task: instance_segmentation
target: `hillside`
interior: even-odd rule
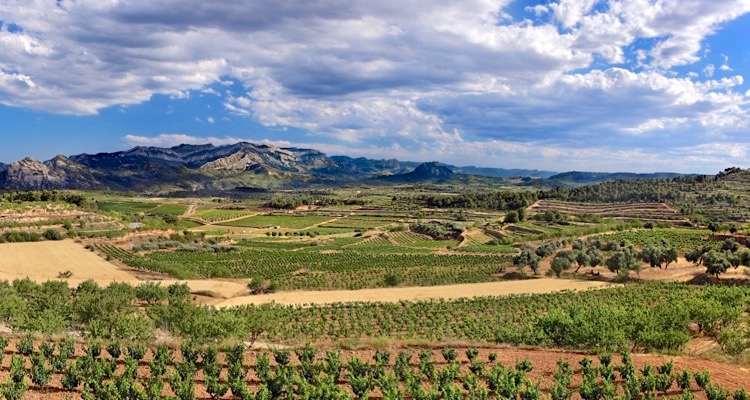
[[[448,167],[437,162],[429,162],[418,165],[412,172],[378,177],[374,179],[384,182],[391,183],[403,183],[426,182],[446,182],[456,174]]]
[[[710,220],[728,220],[743,221],[750,218],[750,204],[747,200],[750,196],[750,171],[737,168],[728,168],[714,176],[700,175],[681,176],[669,179],[622,179],[571,188],[561,188],[539,191],[539,199],[553,199],[574,202],[601,203],[658,202],[669,203],[686,215],[698,214]]]
[[[618,172],[613,173],[597,172],[590,172],[570,171],[550,176],[547,180],[558,182],[564,185],[574,186],[584,184],[590,184],[618,180],[645,179],[670,179],[685,175],[683,174],[663,172],[651,173],[640,173]]]

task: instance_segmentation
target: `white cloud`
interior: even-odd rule
[[[720,68],[723,71],[728,71],[730,72],[734,70],[728,65],[729,57],[723,54],[721,54],[722,59],[723,57],[723,62]]]
[[[170,147],[185,144],[199,145],[200,144],[210,144],[218,145],[231,144],[247,140],[235,137],[201,137],[182,134],[162,134],[152,137],[129,134],[121,138],[125,144],[131,146],[141,146]]]
[[[637,149],[639,139],[654,143],[673,141],[687,146],[708,143],[717,131],[734,140],[748,122],[748,95],[733,92],[742,82],[742,75],[714,80],[717,65],[706,65],[703,78],[696,64],[706,51],[705,41],[725,24],[750,10],[750,0],[663,0],[558,0],[526,7],[526,12],[541,19],[512,21],[506,11],[511,0],[420,0],[408,2],[351,0],[322,0],[313,2],[238,0],[208,2],[196,0],[64,1],[52,8],[47,0],[7,0],[0,3],[0,20],[21,25],[21,33],[0,29],[0,103],[47,112],[78,115],[95,114],[106,107],[141,103],[159,94],[185,100],[205,94],[220,96],[226,110],[240,118],[251,118],[267,126],[302,128],[310,133],[312,145],[340,146],[383,154],[393,152],[461,158],[450,149],[453,145],[492,157],[523,154],[520,162],[539,147],[541,156],[565,158],[555,147],[569,148],[626,146]],[[127,136],[126,143],[167,143],[198,138],[165,135],[155,138]],[[231,87],[236,80],[246,87],[245,93],[222,94],[207,86],[215,83]],[[695,70],[681,76],[673,67],[693,64]],[[219,116],[213,108],[205,121],[212,125]],[[717,69],[731,73],[727,56]]]
[[[712,64],[708,64],[703,70],[705,76],[710,77],[708,78],[713,77],[713,76],[715,72],[715,66]]]

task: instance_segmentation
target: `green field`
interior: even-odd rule
[[[129,201],[115,202],[117,201],[105,201],[97,203],[100,210],[105,211],[113,211],[123,213],[134,213],[145,212],[150,211],[158,207],[158,204],[145,202]]]
[[[278,227],[292,229],[302,229],[331,220],[331,217],[313,216],[297,216],[275,215],[258,215],[225,223],[220,223],[220,225],[224,225],[238,227],[244,227],[263,228]]]
[[[178,216],[183,214],[187,211],[188,207],[184,205],[170,204],[164,204],[149,212],[156,214],[167,215],[171,215]]]
[[[203,210],[195,212],[195,216],[206,220],[210,222],[217,222],[229,219],[237,218],[247,216],[255,215],[257,213],[250,211],[242,210],[209,209],[211,210]]]

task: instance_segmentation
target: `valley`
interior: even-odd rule
[[[100,190],[19,190],[2,192],[0,220],[0,318],[10,340],[0,380],[11,375],[14,360],[30,360],[26,398],[75,398],[125,396],[126,381],[135,393],[158,390],[158,396],[177,396],[188,382],[175,380],[179,370],[194,384],[190,392],[202,398],[276,398],[275,390],[329,390],[343,396],[367,392],[370,398],[421,397],[414,381],[439,394],[455,390],[470,398],[504,398],[502,393],[583,396],[590,389],[618,395],[637,388],[641,395],[713,397],[717,389],[741,398],[742,372],[749,364],[750,251],[742,208],[723,206],[718,199],[742,205],[746,172],[741,170],[714,177],[639,178],[569,188],[539,189],[504,186],[493,191],[482,178],[466,185],[437,165],[407,171],[404,178],[317,188],[228,191],[223,195],[160,196]],[[52,380],[43,384],[34,380],[40,357]],[[307,380],[310,356],[318,376]],[[329,365],[338,357],[343,361],[338,374]],[[29,336],[37,350],[26,352]],[[700,184],[700,196],[688,189]],[[512,377],[515,386],[502,386]]]

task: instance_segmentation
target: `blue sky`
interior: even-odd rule
[[[170,146],[182,143],[230,143],[242,140],[318,149],[330,154],[422,161],[436,160],[458,165],[558,170],[715,172],[730,166],[750,167],[750,75],[750,0],[572,0],[544,1],[442,0],[384,1],[344,0],[294,1],[112,0],[4,0],[0,7],[0,162],[7,163],[28,156],[44,160],[60,155],[122,150],[138,145]]]

